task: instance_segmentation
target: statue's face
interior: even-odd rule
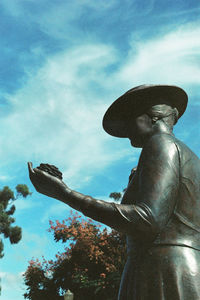
[[[130,140],[132,146],[142,148],[147,138],[152,135],[153,131],[152,119],[147,114],[143,114],[131,120],[130,120],[128,128],[128,137]]]

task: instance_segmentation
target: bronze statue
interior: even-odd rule
[[[128,186],[122,200],[121,204],[109,203],[79,193],[68,188],[61,179],[37,168],[33,169],[29,162],[29,170],[30,178],[37,191],[46,195],[57,199],[88,216],[126,234],[127,238],[127,244],[128,256],[122,277],[118,300],[200,300],[200,160],[191,150],[172,134],[173,126],[183,114],[187,105],[187,95],[180,87],[163,85],[143,85],[130,90],[115,101],[108,109],[103,120],[103,127],[109,134],[119,137],[126,137],[130,139],[132,146],[142,148],[137,170],[131,175]]]

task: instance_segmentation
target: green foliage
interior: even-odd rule
[[[13,244],[18,243],[21,239],[22,234],[21,232],[21,228],[17,226],[13,226],[14,221],[16,220],[12,217],[15,211],[15,205],[12,203],[20,196],[26,197],[31,194],[29,191],[28,187],[25,185],[20,184],[16,186],[17,195],[15,196],[14,192],[7,186],[6,186],[1,190],[0,191],[0,234],[5,238],[9,238],[11,244]],[[3,256],[3,248],[4,248],[2,239],[1,241],[0,239],[0,258],[4,257]]]
[[[18,184],[16,187],[16,188],[18,195],[20,195],[24,197],[24,198],[27,197],[27,196],[32,194],[29,190],[27,186],[28,185],[22,184]]]
[[[14,194],[14,192],[7,186],[6,186],[1,190],[0,191],[0,203],[2,207],[3,205],[3,209],[6,209],[9,203],[9,201],[13,200],[15,199]]]
[[[113,230],[101,229],[101,225],[89,219],[86,220],[77,214],[61,222],[57,221],[55,222],[50,221],[50,226],[49,231],[53,233],[56,242],[61,241],[68,244],[64,252],[56,254],[56,259],[47,261],[43,258],[42,262],[32,259],[24,275],[24,280],[27,287],[27,291],[24,296],[26,299],[35,300],[60,299],[61,294],[69,289],[74,293],[76,299],[82,300],[91,299],[100,300],[104,299],[109,300],[115,300],[117,297],[121,275],[125,261],[126,255],[125,236]]]
[[[17,195],[15,196],[13,191],[7,186],[0,190],[0,235],[4,237],[5,238],[9,238],[11,244],[15,244],[19,242],[21,240],[22,234],[21,227],[11,225],[15,222],[15,219],[12,217],[16,209],[14,204],[13,203],[19,196],[26,197],[31,194],[27,186],[23,184],[20,184],[16,186]],[[4,254],[3,253],[4,245],[2,240],[0,237],[0,258],[2,258]],[[1,293],[1,286],[0,288],[0,295]]]
[[[0,258],[4,257],[3,256],[3,252],[4,246],[2,240],[0,238]]]
[[[122,195],[121,193],[117,192],[114,192],[110,193],[109,197],[114,199],[115,201],[119,201],[121,199]]]

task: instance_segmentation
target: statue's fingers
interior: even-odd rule
[[[29,174],[33,174],[34,173],[33,166],[32,162],[28,162],[28,166]]]
[[[37,168],[33,168],[33,166],[32,162],[28,162],[28,169],[30,174],[34,174],[39,173],[37,174],[42,174],[45,173],[41,171]]]
[[[28,162],[29,177],[31,180],[33,184],[33,181],[35,177],[36,173],[35,175],[35,169],[33,169],[33,165],[32,162]]]

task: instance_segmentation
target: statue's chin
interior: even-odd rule
[[[135,135],[133,137],[129,138],[132,146],[138,148],[143,148],[143,147],[146,142],[152,135],[153,134],[148,134],[149,133],[145,134]]]
[[[138,148],[142,148],[143,146],[143,144],[141,140],[137,139],[131,139],[130,142],[132,146]]]

